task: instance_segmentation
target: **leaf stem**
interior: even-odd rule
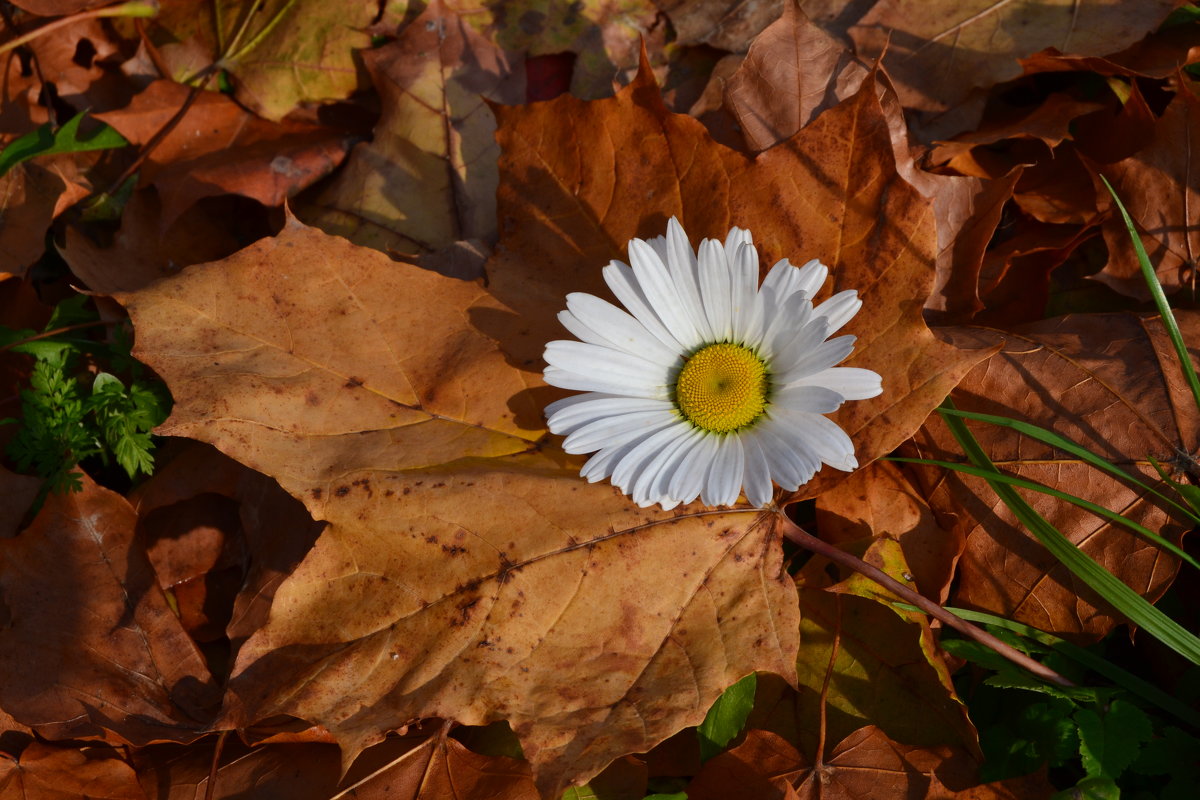
[[[34,39],[58,29],[86,19],[106,17],[148,17],[157,15],[159,8],[157,3],[146,0],[131,0],[120,5],[88,10],[54,20],[10,41],[0,45],[0,54],[21,46]]]
[[[862,574],[925,613],[937,619],[965,636],[990,648],[1006,659],[1048,682],[1069,687],[1075,685],[1059,673],[1022,653],[991,634],[959,617],[898,581],[880,569],[806,532],[781,512],[778,516],[782,522],[784,536],[797,545],[809,551],[822,556],[833,562]]]
[[[109,321],[97,320],[95,321],[87,322],[70,325],[47,331],[16,341],[5,344],[0,347],[0,353],[27,343],[52,337],[60,334],[82,329],[93,327],[117,324],[117,321]]]

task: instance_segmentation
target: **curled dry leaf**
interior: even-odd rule
[[[878,538],[894,539],[900,544],[907,570],[913,577],[914,588],[935,601],[944,602],[964,543],[939,526],[926,500],[897,465],[886,461],[878,461],[852,474],[850,478],[816,499],[816,524],[821,539],[849,550]]]
[[[1106,175],[1139,229],[1143,245],[1165,291],[1171,293],[1187,287],[1192,298],[1197,292],[1197,270],[1200,266],[1200,224],[1194,210],[1200,206],[1200,167],[1187,144],[1200,138],[1200,100],[1186,84],[1177,93],[1153,128],[1153,138],[1141,152],[1098,170]],[[1104,236],[1109,252],[1109,262],[1096,277],[1115,290],[1143,301],[1148,300],[1149,296],[1128,231],[1118,211],[1112,207],[1110,220],[1104,225]],[[1098,194],[1112,206],[1108,193],[1097,178],[1095,182]]]
[[[203,659],[169,607],[145,554],[134,540],[136,514],[122,496],[94,484],[85,475],[81,492],[63,495],[51,494],[32,524],[16,537],[0,541],[0,594],[10,620],[0,632],[0,671],[7,677],[0,686],[0,705],[19,721],[51,740],[111,735],[117,741],[139,744],[160,740],[187,742],[199,737],[218,698]]]
[[[65,800],[77,798],[92,800],[147,800],[133,769],[128,763],[99,748],[84,750],[54,746],[33,740],[17,757],[0,752],[0,795],[11,800]]]
[[[979,271],[984,251],[1020,171],[996,181],[982,181],[975,177],[933,174],[917,168],[902,110],[892,90],[880,82],[879,75],[860,64],[840,41],[809,20],[798,6],[788,2],[781,17],[756,39],[741,67],[729,81],[726,102],[739,121],[752,150],[765,150],[792,136],[824,110],[854,95],[868,78],[878,91],[890,135],[897,172],[932,203],[937,232],[936,277],[926,303],[927,317],[937,323],[966,322],[981,308],[978,292]]]
[[[237,194],[254,199],[268,206],[280,206],[286,198],[329,173],[343,158],[350,144],[343,132],[300,122],[275,123],[259,119],[222,94],[204,91],[197,97],[179,124],[154,148],[141,172],[142,183],[158,188],[162,204],[162,226],[167,227],[198,200],[220,194]],[[183,106],[191,90],[184,86],[164,79],[151,84],[122,109],[96,115],[136,145],[147,144]],[[196,129],[206,130],[206,136],[196,136]]]
[[[952,340],[968,347],[1005,347],[969,374],[952,396],[961,409],[1022,419],[1056,431],[1151,482],[1158,480],[1146,457],[1151,456],[1166,464],[1190,463],[1200,445],[1200,422],[1164,329],[1158,319],[1116,314],[1065,317],[1036,323],[1009,335],[986,329],[945,329]],[[981,609],[1077,640],[1090,642],[1105,634],[1122,619],[1025,532],[981,479],[930,470],[926,475],[930,505],[957,534],[967,537],[951,604]],[[1001,469],[1112,509],[1169,538],[1178,539],[1182,529],[1145,495],[1061,452],[996,426],[971,424],[984,450]],[[1165,591],[1176,573],[1177,561],[1133,533],[1073,505],[1029,491],[1024,498],[1083,551],[1153,602]],[[923,457],[962,461],[962,452],[940,420],[933,418],[914,439]],[[1200,319],[1192,312],[1177,312],[1186,342],[1200,341]]]
[[[1069,0],[998,2],[991,0],[944,0],[914,4],[898,0],[879,0],[848,32],[862,55],[875,58],[886,49],[885,64],[897,85],[901,101],[907,107],[940,113],[963,102],[972,92],[1022,75],[1019,59],[1052,46],[1065,53],[1099,57],[1125,48],[1156,28],[1177,5],[1173,0],[1111,0],[1082,4]]]
[[[799,624],[794,586],[782,570],[780,544],[772,525],[753,510],[677,514],[640,510],[608,484],[588,484],[551,452],[538,453],[532,441],[543,434],[540,405],[531,401],[530,376],[509,365],[494,343],[470,326],[473,318],[503,311],[480,287],[412,267],[291,221],[280,236],[119,299],[128,307],[138,333],[136,354],[165,378],[177,399],[172,416],[159,432],[206,440],[274,478],[331,526],[276,594],[270,621],[241,647],[224,720],[239,727],[280,713],[322,724],[342,742],[347,761],[365,745],[417,717],[435,715],[469,724],[509,719],[546,795],[598,772],[620,754],[644,751],[684,726],[697,724],[723,689],[752,670],[792,674]]]
[[[797,661],[797,678],[800,690],[795,703],[795,727],[805,752],[815,752],[818,741],[836,742],[864,725],[875,725],[892,738],[913,745],[949,745],[968,753],[978,753],[977,735],[952,684],[949,672],[925,615],[891,608],[879,600],[882,590],[871,581],[856,574],[830,586],[823,559],[815,559],[806,565],[800,581],[802,646]],[[879,537],[869,544],[863,558],[904,583],[909,570],[898,542]]]
[[[777,0],[707,0],[703,3],[692,0],[654,0],[656,6],[668,16],[675,30],[677,43],[688,45],[706,44],[716,48],[733,52],[745,52],[753,40],[777,18],[781,5],[793,6],[793,0],[786,0],[782,3]]]
[[[856,60],[843,44],[809,19],[795,2],[785,2],[781,17],[768,26],[753,42],[744,61],[726,85],[725,102],[735,116],[751,149],[764,150],[793,135],[822,112],[854,94],[870,71]]]
[[[922,306],[934,279],[935,231],[930,205],[897,172],[888,128],[873,80],[791,138],[753,158],[716,144],[694,118],[667,112],[646,66],[636,80],[613,98],[586,103],[568,96],[524,107],[498,109],[503,156],[498,200],[502,238],[488,268],[490,290],[516,314],[490,313],[479,322],[525,370],[540,370],[544,342],[562,337],[562,329],[547,310],[561,308],[569,291],[586,291],[607,298],[600,270],[612,258],[624,259],[627,240],[663,234],[668,217],[676,216],[696,236],[724,237],[732,225],[750,228],[766,266],[784,256],[799,264],[816,257],[831,267],[833,290],[856,289],[865,306],[846,329],[859,338],[848,365],[869,368],[883,376],[884,394],[877,399],[849,404],[832,417],[854,440],[860,465],[890,451],[910,435],[981,354],[956,351],[936,339],[923,321]],[[796,496],[813,497],[845,477],[825,469]]]
[[[363,60],[381,97],[383,113],[370,142],[358,144],[338,176],[301,212],[306,220],[326,230],[379,250],[409,255],[428,253],[464,239],[494,240],[496,233],[495,197],[499,149],[494,138],[495,120],[487,102],[523,103],[525,78],[521,64],[436,1],[404,28],[395,42],[363,54]]]

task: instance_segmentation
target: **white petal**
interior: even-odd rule
[[[620,460],[643,441],[645,437],[641,435],[636,435],[626,440],[613,442],[595,453],[584,465],[580,472],[581,476],[592,482],[604,479],[610,474],[612,466]],[[668,425],[678,425],[678,420],[672,420]],[[656,430],[645,433],[646,437],[658,431]]]
[[[546,412],[550,431],[556,434],[567,434],[592,421],[637,412],[660,411],[672,412],[673,406],[671,401],[609,395],[593,392],[589,392],[560,400],[547,406]]]
[[[692,428],[680,419],[676,424],[668,426],[643,439],[615,465],[612,474],[612,483],[628,493],[632,485],[641,474],[643,469],[649,467],[662,452],[684,438]]]
[[[638,504],[643,506],[657,503],[668,509],[679,503],[666,493],[665,487],[674,471],[698,438],[696,430],[688,426],[680,426],[677,436],[665,445],[659,446],[652,459],[647,462],[636,477],[630,490],[630,494]]]
[[[679,465],[668,486],[667,495],[688,504],[697,497],[703,488],[709,465],[715,455],[718,437],[711,435],[702,435],[696,442]]]
[[[731,297],[733,337],[735,341],[746,343],[757,343],[762,334],[762,308],[759,293],[757,289],[758,275],[758,254],[752,244],[743,243],[736,250],[730,259],[731,277]]]
[[[689,351],[702,343],[702,336],[693,322],[692,317],[679,297],[673,280],[665,265],[651,247],[641,240],[635,239],[629,242],[629,254],[633,271],[651,307],[674,337]]]
[[[641,322],[624,310],[602,299],[586,293],[572,293],[567,295],[568,313],[603,341],[596,341],[575,333],[580,339],[598,344],[610,343],[614,347],[643,357],[656,363],[672,365],[678,361],[679,353],[663,344],[658,338],[651,334]],[[565,320],[564,325],[571,329]]]
[[[667,247],[666,238],[661,235],[644,240],[659,257],[664,264],[667,263]]]
[[[837,392],[848,400],[860,400],[872,398],[882,394],[883,389],[880,376],[873,371],[861,368],[845,367],[832,367],[793,381],[789,386],[824,386]]]
[[[666,508],[670,508],[681,501],[669,494],[668,488],[675,475],[681,467],[689,454],[707,434],[697,428],[691,428],[685,438],[680,442],[680,446],[661,460],[661,467],[653,477],[653,481],[646,491],[649,497],[670,498],[671,506],[666,506],[663,500],[658,501]]]
[[[784,408],[773,408],[774,417],[787,426],[790,432],[799,436],[803,439],[822,462],[840,470],[849,471],[858,467],[854,454],[853,443],[842,429],[824,416],[801,411],[794,411]]]
[[[797,315],[795,325],[780,324],[775,327],[772,337],[764,346],[764,352],[772,352],[770,363],[772,372],[778,376],[789,373],[795,366],[803,361],[826,340],[828,334],[826,318],[815,318],[802,313]],[[810,307],[805,300],[801,307],[802,312],[808,312]],[[797,298],[805,297],[801,292],[792,297],[791,303],[795,303]]]
[[[844,403],[844,397],[837,392],[822,386],[790,386],[778,391],[772,399],[772,405],[815,414],[825,414],[834,412]]]
[[[645,382],[630,378],[610,375],[596,376],[588,376],[554,366],[548,366],[543,372],[543,380],[549,385],[576,391],[605,393],[640,398],[667,400],[671,397],[667,387],[658,382]]]
[[[773,418],[763,423],[758,441],[767,460],[771,476],[781,487],[789,491],[793,491],[809,480],[820,466],[820,461],[805,442],[796,435],[793,429]]]
[[[706,239],[700,245],[698,260],[700,285],[705,310],[715,341],[728,341],[733,337],[731,302],[730,272],[724,249],[720,243],[714,240]]]
[[[602,272],[604,279],[623,306],[656,338],[670,350],[681,355],[688,350],[680,342],[666,327],[651,306],[631,267],[621,262],[613,260]]]
[[[777,379],[778,384],[786,386],[802,378],[824,370],[835,365],[848,357],[853,350],[856,336],[842,336],[822,342],[808,351],[797,361],[781,371]]]
[[[746,245],[753,246],[752,234],[749,230],[733,226],[729,231],[724,242],[724,247],[726,254],[727,260],[732,261],[737,251],[741,246]]]
[[[759,440],[761,427],[756,427],[741,437],[745,458],[745,469],[743,479],[743,489],[749,503],[756,507],[763,507],[773,498],[773,490],[769,465]]]
[[[707,505],[718,505],[729,506],[735,504],[740,493],[744,471],[744,452],[739,437],[735,435],[728,435],[719,438],[716,456],[710,464],[706,482],[702,494],[702,500]]]
[[[829,332],[832,333],[837,331],[853,318],[862,307],[862,301],[858,299],[856,290],[845,290],[834,295],[816,307],[814,312],[819,316],[826,317],[829,321]]]
[[[691,317],[702,338],[706,341],[710,341],[714,338],[701,300],[696,253],[692,249],[685,232],[674,216],[668,222],[666,241],[666,263],[676,287],[679,299]]]
[[[671,411],[654,410],[656,411],[641,411],[598,419],[583,425],[566,437],[563,447],[566,452],[574,454],[588,453],[625,442],[650,436],[661,429],[679,421],[678,415]]]
[[[798,269],[796,277],[796,286],[794,291],[806,291],[810,297],[815,296],[829,275],[829,268],[817,259],[811,259]]]
[[[766,307],[764,321],[769,318],[770,322],[764,331],[759,350],[761,354],[771,365],[773,371],[777,371],[776,361],[781,351],[801,332],[806,330],[812,320],[812,305],[805,293],[799,292],[789,296],[782,307],[774,308]],[[822,321],[821,325],[827,324]]]

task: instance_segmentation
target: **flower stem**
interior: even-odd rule
[[[777,514],[782,522],[784,536],[797,545],[809,551],[822,556],[833,562],[862,574],[907,602],[971,639],[990,648],[1003,657],[1046,681],[1062,686],[1075,686],[1072,682],[1055,671],[1012,647],[986,631],[962,619],[903,584],[876,567],[808,533],[791,521],[783,512]]]

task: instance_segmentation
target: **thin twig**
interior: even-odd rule
[[[137,158],[121,174],[110,186],[104,194],[110,197],[116,194],[127,180],[138,171],[149,156],[175,128],[181,121],[199,96],[206,88],[212,77],[216,72],[216,65],[210,65],[195,77],[203,76],[203,80],[191,87],[188,95],[179,109],[154,135],[142,148]]]
[[[76,324],[62,327],[36,334],[32,336],[0,346],[0,352],[6,351],[27,343],[52,337],[67,332],[93,327],[110,325],[118,323],[112,321],[108,321],[99,320],[90,322]]]
[[[131,0],[120,5],[88,10],[54,20],[28,33],[0,45],[0,54],[21,46],[34,39],[65,26],[93,18],[124,16],[152,16],[157,14],[159,9],[157,3],[140,0]]]
[[[219,734],[216,742],[205,792],[205,800],[213,800],[215,794],[215,790],[219,769],[219,762],[225,740],[229,732],[228,730],[223,730]]]
[[[782,522],[784,536],[802,548],[822,556],[835,563],[853,570],[872,580],[910,604],[954,629],[965,636],[990,648],[1000,655],[1044,680],[1063,686],[1075,686],[1072,682],[1055,671],[1022,653],[986,631],[962,619],[903,584],[876,567],[804,531],[781,512],[778,516]]]

